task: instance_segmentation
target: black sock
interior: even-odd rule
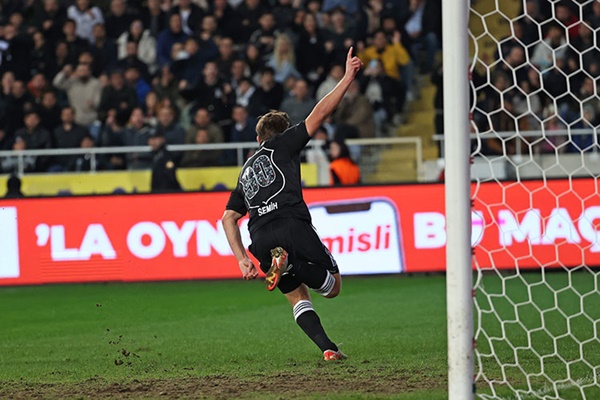
[[[300,300],[294,307],[293,311],[296,322],[306,334],[322,351],[329,350],[338,351],[338,347],[329,339],[321,324],[320,319],[314,310],[310,301],[308,300]]]

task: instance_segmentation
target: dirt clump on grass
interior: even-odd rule
[[[354,374],[346,370],[342,377],[339,373],[315,370],[312,374],[299,374],[292,372],[284,372],[273,375],[259,375],[249,378],[242,378],[220,375],[179,378],[135,380],[123,383],[110,383],[101,378],[90,379],[77,384],[38,384],[32,385],[21,383],[0,386],[0,399],[8,398],[16,400],[45,399],[211,399],[259,398],[269,396],[291,399],[301,397],[348,393],[386,396],[405,392],[441,388],[445,383],[445,377],[434,377],[424,374],[417,376],[414,372],[392,371],[372,372],[358,371]]]

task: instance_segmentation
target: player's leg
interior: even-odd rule
[[[293,314],[296,322],[305,333],[321,350],[326,360],[337,360],[347,358],[328,337],[322,325],[319,317],[313,308],[307,286],[302,284],[293,290],[286,293],[285,291],[288,284],[288,280],[293,280],[293,277],[285,275],[282,279],[279,287],[293,307]]]
[[[295,275],[297,279],[304,283],[316,293],[328,298],[334,298],[340,294],[342,281],[336,261],[323,243],[310,223],[301,221],[295,229],[297,239],[295,241],[295,251],[291,259],[294,264],[291,272]]]

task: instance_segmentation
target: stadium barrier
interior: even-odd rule
[[[229,194],[225,192],[193,193],[0,200],[0,285],[14,285],[70,282],[139,281],[240,278],[238,267],[229,247],[220,221]],[[444,186],[440,184],[400,185],[305,189],[304,196],[313,217],[313,224],[338,261],[342,274],[405,273],[443,271],[445,267],[445,243]],[[581,265],[600,265],[600,199],[595,194],[595,179],[530,181],[517,185],[508,182],[501,185],[484,183],[471,186],[477,197],[472,216],[472,242],[487,251],[476,254],[477,265],[484,269],[494,265],[501,268],[575,267]],[[249,244],[245,217],[241,223],[244,243]],[[574,190],[557,200],[553,194],[570,187]]]
[[[108,194],[143,193],[150,192],[150,184],[151,174],[150,170],[131,171],[104,171],[92,173],[27,174],[22,177],[22,191],[27,196],[50,196]],[[234,189],[240,171],[240,167],[210,167],[208,168],[182,168],[177,170],[177,177],[183,189],[187,191],[207,191],[229,189]],[[314,164],[302,163],[301,168],[303,186],[318,186],[318,166]],[[8,176],[0,176],[0,197],[5,196]]]
[[[102,155],[151,152],[149,146],[128,146],[123,147],[110,147],[62,149],[42,149],[18,151],[0,151],[0,160],[4,157],[17,157],[17,174],[23,177],[23,192],[30,196],[64,194],[95,194],[148,192],[150,188],[150,176],[148,171],[97,171],[98,157]],[[392,165],[398,172],[392,182],[388,179],[385,183],[396,183],[400,181],[421,181],[424,173],[422,141],[420,137],[350,139],[346,141],[361,169],[364,180],[370,183],[382,183],[373,181],[376,177],[368,179],[376,172],[385,153],[397,148],[409,150],[403,154],[403,165]],[[208,190],[233,187],[239,168],[233,167],[208,167],[204,168],[180,168],[176,174],[185,190]],[[30,156],[60,156],[89,154],[91,171],[71,177],[72,173],[54,173],[50,174],[26,173],[24,158]],[[304,166],[303,175],[305,186],[329,185],[329,175],[327,154],[322,148],[324,141],[312,140],[308,145],[305,153],[307,164],[314,164],[314,167]],[[232,150],[236,152],[236,159],[238,167],[244,163],[244,150],[258,148],[257,142],[238,143],[169,145],[166,149],[176,152],[204,150]],[[0,176],[0,195],[4,195],[7,176]],[[402,170],[407,161],[410,166],[407,170]],[[390,165],[386,165],[381,168],[389,169]]]

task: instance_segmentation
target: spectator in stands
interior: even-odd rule
[[[236,104],[247,108],[252,97],[256,89],[252,83],[249,78],[242,78],[239,82],[235,90]]]
[[[60,5],[59,0],[43,0],[42,7],[38,8],[33,17],[32,25],[41,33],[47,42],[53,45],[58,41],[62,34],[62,28],[67,17],[66,10]]]
[[[180,15],[182,23],[182,29],[188,36],[192,36],[200,30],[201,26],[202,19],[204,15],[204,11],[197,5],[191,2],[191,0],[179,0],[178,4],[171,9],[171,13]]]
[[[145,80],[141,75],[139,70],[135,66],[131,66],[126,69],[124,77],[125,79],[126,85],[134,90],[136,94],[137,104],[143,105],[145,103],[147,94],[151,91],[151,86]]]
[[[260,78],[260,83],[249,101],[248,110],[249,114],[255,117],[266,114],[270,110],[279,108],[283,100],[284,93],[283,86],[275,80],[275,74],[273,69],[269,67],[265,67],[262,71]]]
[[[496,70],[504,73],[509,79],[508,85],[511,87],[514,85],[519,85],[528,79],[528,71],[530,67],[526,62],[525,54],[523,48],[520,46],[514,46],[506,56],[504,57],[503,62],[498,64]],[[513,76],[516,76],[516,81],[513,81]]]
[[[251,142],[256,140],[256,131],[255,131],[257,120],[248,114],[247,109],[243,106],[237,105],[233,107],[232,115],[232,119],[234,122],[230,137],[230,142]]]
[[[11,71],[14,73],[17,79],[27,81],[30,77],[31,50],[33,45],[31,38],[27,35],[19,32],[12,24],[4,25],[3,36],[0,40],[0,72]]]
[[[524,32],[522,20],[515,21],[511,21],[511,26],[512,28],[508,35],[502,39],[500,43],[500,47],[501,53],[496,52],[495,59],[504,58],[508,56],[513,48],[517,47],[521,48],[524,54],[530,54],[529,47],[527,47],[526,39],[524,35]]]
[[[48,66],[46,74],[49,79],[53,79],[65,66],[69,65],[72,67],[71,61],[69,58],[68,47],[65,41],[59,41],[56,46],[54,53],[54,57],[50,57]]]
[[[146,146],[151,135],[155,131],[145,123],[143,111],[141,108],[135,108],[131,113],[128,126],[124,133],[123,137],[125,146]],[[127,167],[130,169],[145,169],[150,168],[152,161],[152,155],[148,153],[127,153]]]
[[[239,85],[242,80],[249,79],[249,71],[247,66],[244,60],[240,59],[237,59],[232,63],[230,72],[227,80],[231,85],[234,90],[237,90]]]
[[[106,29],[108,33],[108,37],[115,40],[128,30],[132,22],[133,16],[127,12],[126,0],[111,0],[110,7],[110,11],[106,18],[105,23]]]
[[[160,69],[160,75],[153,80],[153,85],[152,90],[156,92],[160,100],[168,98],[174,103],[178,101],[179,96],[179,92],[178,83],[175,79],[168,66],[165,66]]]
[[[194,87],[188,88],[184,85],[180,85],[181,94],[184,99],[191,101],[195,100],[195,106],[201,108],[207,108],[212,115],[215,121],[221,121],[229,117],[229,108],[235,101],[235,94],[230,84],[219,78],[217,66],[215,62],[211,61],[206,63],[203,72],[203,79]]]
[[[335,63],[344,64],[346,57],[347,49],[354,44],[355,31],[351,25],[347,23],[345,14],[343,10],[339,8],[335,8],[331,10],[327,10],[330,14],[330,24],[326,27],[328,31],[328,40],[329,44],[326,44],[326,51],[331,54],[331,62]]]
[[[383,132],[383,127],[388,121],[390,122],[402,112],[405,98],[406,89],[401,81],[394,80],[385,74],[380,60],[372,59],[364,70],[363,76],[359,80],[363,92],[369,101],[373,109],[375,123],[377,136],[381,136]]]
[[[89,135],[89,130],[75,123],[75,112],[73,108],[69,106],[62,109],[60,115],[61,119],[61,123],[53,132],[54,147],[61,149],[64,148],[75,148],[80,147],[81,141],[84,136]],[[52,169],[54,171],[62,171],[69,170],[74,158],[78,156],[74,156],[62,155],[54,158]]]
[[[206,63],[214,59],[218,53],[217,47],[214,42],[210,39],[204,43],[201,49],[197,39],[191,37],[186,40],[184,48],[185,57],[172,63],[171,70],[176,79],[186,82],[181,86],[188,87],[195,86],[200,78],[199,71],[202,71]]]
[[[41,101],[42,94],[49,88],[46,79],[42,73],[35,73],[27,85],[27,88],[29,93],[33,98],[34,103],[39,104]]]
[[[152,148],[151,181],[151,190],[153,193],[174,192],[183,190],[177,179],[176,172],[176,161],[174,157],[166,148],[166,140],[159,129],[151,134],[148,140],[148,145]]]
[[[138,44],[134,41],[128,41],[126,47],[126,57],[118,61],[116,65],[118,69],[125,70],[128,68],[133,67],[137,68],[143,78],[149,81],[151,76],[147,65],[142,61],[138,57]]]
[[[253,117],[249,115],[245,107],[237,105],[233,107],[232,116],[233,123],[230,134],[230,142],[234,143],[247,142],[252,142],[256,141],[256,126],[257,120]],[[237,165],[237,155],[235,150],[226,151],[225,162],[226,165]],[[243,159],[246,160],[250,153],[250,149],[245,149],[243,152]]]
[[[143,103],[143,107],[145,122],[147,124],[154,127],[157,123],[157,115],[159,108],[159,99],[157,93],[151,90],[147,93]]]
[[[579,25],[579,20],[572,12],[568,5],[560,2],[556,2],[555,5],[555,14],[556,20],[568,29],[568,35],[571,40],[577,36],[580,24]]]
[[[15,133],[15,137],[21,137],[26,143],[27,149],[46,149],[51,148],[52,142],[51,136],[49,132],[40,125],[40,117],[36,111],[30,111],[24,115],[24,127],[19,129]],[[50,158],[47,156],[41,156],[36,158],[36,166],[35,168],[36,172],[45,172],[47,167],[48,167]]]
[[[358,5],[356,1],[350,0],[324,0],[322,8],[324,12],[329,12],[334,10],[338,10],[343,12],[348,15],[353,16],[358,12]]]
[[[272,10],[273,16],[276,24],[276,28],[280,31],[284,31],[288,29],[292,26],[296,12],[292,0],[278,0]]]
[[[185,141],[185,132],[181,126],[176,122],[175,117],[175,112],[172,107],[168,106],[164,106],[159,109],[158,115],[156,129],[160,129],[165,139],[167,144],[183,144]]]
[[[532,41],[526,44],[529,44],[535,41],[539,40],[539,35],[538,30],[539,24],[543,23],[547,16],[543,15],[540,10],[538,3],[538,0],[526,0],[524,7],[523,13],[526,17],[522,21],[525,36],[529,42],[530,38]]]
[[[274,52],[269,58],[267,65],[275,71],[275,80],[281,83],[290,75],[298,78],[301,76],[296,69],[295,60],[295,56],[293,44],[290,38],[287,34],[280,34],[275,41]]]
[[[71,19],[67,19],[63,26],[64,41],[67,47],[67,62],[72,65],[75,65],[80,53],[87,50],[90,44],[86,39],[82,38],[77,35],[76,25],[75,21]],[[93,29],[91,26],[89,31],[93,33]]]
[[[411,52],[411,57],[417,61],[421,50],[425,50],[425,57],[420,69],[422,73],[427,74],[432,70],[436,55],[440,47],[441,29],[441,0],[409,0],[409,11],[401,17],[401,23],[406,43]]]
[[[52,48],[47,43],[42,32],[35,32],[33,35],[33,47],[30,58],[31,62],[30,67],[31,74],[42,73],[46,79],[50,80],[54,77],[49,70],[51,64],[52,52]]]
[[[157,41],[157,59],[159,66],[169,65],[173,60],[171,50],[175,43],[183,43],[187,40],[188,36],[182,29],[182,23],[180,14],[176,13],[170,15],[169,20],[168,28],[164,29],[159,35]]]
[[[91,153],[86,153],[84,154],[79,154],[72,157],[70,162],[67,168],[70,171],[82,172],[83,171],[92,171],[92,157]],[[89,149],[95,147],[95,143],[94,138],[89,134],[85,134],[81,139],[78,147],[82,149]],[[104,161],[102,156],[97,155],[95,161],[95,170],[102,170],[106,169]]]
[[[115,111],[131,109],[138,104],[137,96],[134,88],[127,86],[121,70],[113,70],[110,75],[109,85],[103,88],[99,108],[99,116],[101,120],[105,120],[110,110],[117,110]]]
[[[280,107],[281,111],[286,112],[290,119],[290,124],[294,125],[304,120],[312,110],[316,103],[314,99],[310,95],[308,85],[306,81],[300,79],[295,82],[293,92],[293,97],[291,97],[284,99]]]
[[[147,66],[150,72],[155,72],[157,67],[156,62],[157,57],[156,50],[156,40],[151,34],[150,30],[144,29],[141,19],[137,19],[132,22],[127,31],[123,32],[118,38],[116,42],[118,46],[118,59],[121,60],[128,56],[127,46],[128,42],[137,42],[137,58]]]
[[[222,34],[219,30],[215,16],[210,14],[204,16],[202,20],[201,29],[199,35],[198,35],[201,40],[206,41],[210,39],[215,40],[219,40]]]
[[[3,126],[10,141],[11,140],[16,130],[24,126],[24,119],[25,113],[33,110],[34,106],[33,98],[31,96],[27,91],[24,83],[19,80],[14,80],[11,85],[11,90],[6,99],[6,109],[7,123]]]
[[[356,80],[353,81],[337,109],[332,116],[334,123],[348,125],[357,129],[360,137],[365,138],[374,137],[376,133],[375,121],[372,107],[367,97],[360,92],[360,83]]]
[[[370,61],[374,59],[381,61],[385,74],[391,78],[397,81],[401,80],[401,69],[405,70],[409,69],[410,57],[408,53],[401,43],[401,34],[397,31],[395,32],[392,43],[388,42],[385,32],[382,30],[377,30],[373,37],[373,45],[364,49],[364,51],[359,53],[361,60],[365,65],[369,65]],[[405,85],[410,92],[408,86],[410,80],[404,79]],[[410,73],[405,73],[403,77],[410,76]]]
[[[8,199],[14,199],[21,198],[25,197],[21,190],[21,179],[16,175],[12,174],[7,181],[7,189],[6,193],[4,197]]]
[[[92,69],[95,76],[98,76],[103,73],[108,69],[114,67],[117,61],[117,47],[114,41],[106,36],[106,27],[102,24],[96,24],[93,28],[94,44],[91,46],[90,51],[94,59],[94,64]]]
[[[58,104],[56,95],[55,91],[51,90],[47,90],[43,92],[41,98],[41,102],[37,108],[41,121],[41,125],[49,132],[53,132],[56,127],[60,124],[61,120],[60,118],[61,110]]]
[[[325,46],[326,39],[324,31],[318,28],[316,18],[313,14],[307,13],[304,17],[296,48],[296,63],[298,71],[310,82],[311,86],[316,86],[322,79],[331,57],[331,52],[327,52]]]
[[[598,64],[600,61],[600,50],[594,46],[594,32],[589,28],[593,25],[591,21],[587,20],[580,24],[577,36],[570,41],[571,45],[568,49],[566,56],[567,60],[573,60],[575,63],[575,69],[579,70],[579,67],[583,67],[584,71],[592,71],[594,64]],[[580,66],[580,57],[583,62]]]
[[[234,6],[229,4],[228,0],[214,0],[214,3],[212,11],[217,21],[218,31],[225,33],[226,32],[235,32],[237,28],[237,17],[235,9],[234,11]]]
[[[360,170],[357,164],[352,159],[347,145],[342,141],[334,141],[330,143],[329,150],[329,154],[331,161],[329,165],[330,177],[330,186],[352,185],[360,184]]]
[[[185,152],[181,165],[184,168],[193,168],[210,166],[214,166],[218,165],[221,154],[221,150],[194,150]],[[206,128],[197,128],[193,144],[200,144],[221,143],[219,142],[211,142],[211,138]]]
[[[78,125],[75,121],[75,111],[73,107],[67,106],[62,109],[60,113],[61,124],[53,130],[54,143],[56,148],[72,148],[79,147],[81,139],[90,132],[85,127]]]
[[[90,0],[75,0],[75,4],[71,5],[67,10],[67,14],[68,18],[74,21],[76,25],[76,33],[78,37],[85,40],[90,43],[93,43],[93,37],[92,30],[94,25],[98,23],[104,23],[104,20],[102,12],[98,7],[92,6]]]
[[[244,60],[248,68],[253,79],[258,81],[260,72],[265,66],[265,62],[256,46],[252,44],[248,44],[245,49],[244,56]]]
[[[98,141],[101,146],[108,147],[117,147],[126,145],[128,132],[128,128],[126,126],[128,122],[129,114],[127,111],[109,113],[105,124]],[[126,155],[122,153],[118,153],[116,154],[109,154],[105,155],[105,168],[113,170],[124,169],[126,165]]]
[[[319,86],[316,92],[316,101],[319,101],[336,86],[343,76],[344,72],[344,67],[339,64],[335,64],[331,66],[331,67],[327,76],[323,82]]]
[[[19,173],[19,155],[13,155],[0,158],[0,170],[4,173]],[[26,155],[28,156],[22,156],[23,168],[23,172],[34,172],[36,167],[36,156]],[[27,149],[27,144],[24,138],[17,136],[14,140],[12,144],[10,149],[17,152],[22,151]]]
[[[219,73],[220,77],[223,79],[228,79],[231,69],[233,62],[236,58],[234,51],[234,45],[233,40],[229,37],[224,37],[219,40],[218,45],[218,55],[215,60]]]
[[[560,25],[553,23],[548,29],[547,38],[535,46],[531,62],[542,71],[546,70],[553,65],[554,59],[559,60],[563,60],[566,53],[564,30]]]
[[[211,120],[210,114],[206,108],[200,108],[194,113],[193,125],[187,130],[185,143],[195,143],[197,131],[200,129],[206,130],[209,137],[209,143],[224,143],[224,135],[222,130],[219,126]]]
[[[252,33],[249,39],[249,42],[257,47],[262,57],[270,55],[274,49],[275,38],[279,33],[276,29],[276,25],[274,15],[269,10],[260,16],[259,23],[260,27]]]
[[[260,17],[267,11],[267,7],[259,0],[244,0],[242,4],[239,5],[236,10],[237,18],[237,28],[234,32],[233,38],[236,42],[247,41],[255,30],[259,29],[260,25],[259,24]]]
[[[144,27],[150,31],[151,35],[155,38],[166,28],[167,24],[167,14],[161,7],[161,0],[148,0],[146,7],[141,10],[140,15],[143,22]]]

